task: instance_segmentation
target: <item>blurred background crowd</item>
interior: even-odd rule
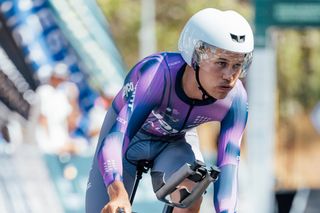
[[[122,85],[125,75],[138,60],[154,52],[167,51],[176,51],[179,34],[187,19],[198,10],[207,7],[213,7],[224,10],[234,9],[247,18],[254,30],[256,47],[254,53],[254,62],[247,78],[243,80],[249,94],[249,121],[243,140],[239,174],[239,212],[284,213],[316,213],[320,212],[320,65],[320,1],[314,0],[253,0],[199,0],[195,1],[149,0],[0,0],[0,192],[0,213],[54,212],[84,212],[84,197],[89,170],[103,119],[115,95]],[[140,212],[161,212],[162,204],[157,201],[150,187],[150,181],[146,176],[137,193],[134,210]],[[215,140],[219,131],[219,124],[209,123],[198,128],[203,153],[209,165],[214,163],[216,152]],[[201,213],[213,212],[210,188],[205,196]]]

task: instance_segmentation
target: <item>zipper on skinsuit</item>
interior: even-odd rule
[[[193,100],[191,105],[190,106],[190,107],[187,114],[186,119],[185,119],[183,124],[179,132],[180,133],[184,128],[187,122],[193,108],[195,103],[195,101]]]

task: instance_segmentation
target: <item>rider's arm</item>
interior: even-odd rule
[[[99,149],[97,155],[99,168],[107,189],[109,185],[115,181],[122,181],[122,157],[126,150],[130,141],[142,125],[154,107],[161,102],[164,85],[164,77],[163,64],[164,64],[162,56],[153,56],[141,62],[134,67],[127,76],[123,87],[113,102],[112,106],[117,116],[111,129],[104,139],[102,139],[102,144]]]
[[[217,213],[234,213],[236,210],[237,199],[238,179],[238,167],[240,156],[240,148],[241,140],[243,133],[247,120],[247,98],[246,93],[243,89],[240,94],[234,98],[231,107],[221,123],[221,127],[218,144],[218,157],[217,164],[221,171],[219,178],[215,184],[214,189],[214,200],[215,208]]]

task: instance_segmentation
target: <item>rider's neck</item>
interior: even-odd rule
[[[198,87],[197,80],[196,82],[195,72],[193,68],[191,66],[187,65],[183,74],[182,81],[182,87],[186,95],[190,98],[195,99],[202,100],[202,95],[201,91]]]

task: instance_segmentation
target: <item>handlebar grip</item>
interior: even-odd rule
[[[221,171],[220,170],[217,166],[212,166],[209,173],[210,173],[210,176],[215,180],[217,180],[219,175]]]
[[[117,209],[117,213],[126,213],[124,209],[125,208],[122,208],[118,207]]]
[[[118,206],[117,211],[116,213],[128,213],[126,212],[125,212],[124,208],[119,207]],[[136,213],[138,212],[133,212],[133,211],[130,213]]]

